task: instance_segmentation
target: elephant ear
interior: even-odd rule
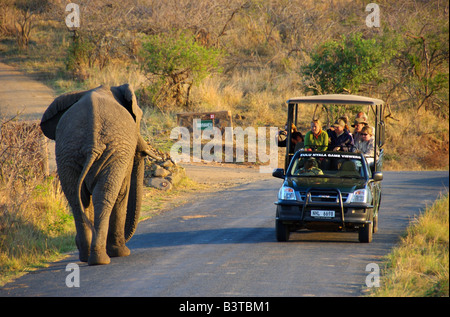
[[[115,98],[121,105],[125,107],[132,116],[135,122],[139,123],[142,117],[142,111],[138,106],[136,97],[132,86],[128,83],[123,85],[110,88]]]
[[[80,100],[86,93],[86,91],[79,92],[75,92],[64,94],[58,97],[52,102],[44,113],[40,125],[42,130],[45,136],[50,139],[55,140],[56,127],[59,121],[62,116],[69,108]]]

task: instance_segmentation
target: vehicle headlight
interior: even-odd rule
[[[283,187],[280,188],[279,195],[279,199],[284,200],[296,200],[296,197],[295,192],[293,188],[283,186]]]
[[[359,189],[353,192],[352,202],[363,203],[367,203],[368,193],[366,189]]]

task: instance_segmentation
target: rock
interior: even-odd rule
[[[144,184],[148,186],[160,189],[160,190],[169,191],[180,182],[180,180],[186,176],[185,169],[173,162],[169,154],[160,151],[156,149],[152,148],[152,152],[156,153],[156,155],[161,159],[155,159],[154,157],[150,157],[145,160],[144,180]]]
[[[174,186],[175,186],[179,183],[182,178],[186,176],[185,170],[183,167],[179,166],[174,166],[176,167],[172,169],[172,171],[171,175],[166,178],[169,179]]]
[[[166,160],[163,164],[162,162],[161,166],[167,169],[170,169],[173,165],[174,167],[174,163],[169,159],[170,160]]]
[[[166,191],[170,191],[172,189],[172,185],[169,180],[159,177],[153,177],[148,180],[147,185],[158,189]]]
[[[170,172],[162,167],[158,165],[156,165],[156,168],[154,172],[153,173],[154,176],[159,177],[163,177],[163,178],[171,174],[170,173]]]

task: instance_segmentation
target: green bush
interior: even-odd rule
[[[316,94],[331,93],[357,93],[363,84],[367,84],[372,81],[382,80],[379,71],[383,63],[389,58],[389,54],[383,48],[381,44],[374,39],[363,39],[359,32],[348,37],[342,36],[340,40],[334,40],[325,42],[316,49],[311,56],[311,62],[302,68],[307,83],[306,90],[312,91]]]
[[[152,82],[148,89],[152,96],[154,105],[158,105],[160,101],[175,101],[178,106],[182,106],[186,108],[189,106],[189,94],[192,85],[198,83],[207,76],[214,70],[218,70],[220,59],[222,55],[221,50],[211,47],[205,47],[196,42],[194,37],[185,33],[178,33],[173,32],[170,34],[160,34],[143,37],[140,53],[142,68]]]

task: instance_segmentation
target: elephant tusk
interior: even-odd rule
[[[149,156],[154,159],[161,161],[162,159],[162,158],[154,154],[150,151],[148,150],[144,150],[144,153],[148,156]]]

